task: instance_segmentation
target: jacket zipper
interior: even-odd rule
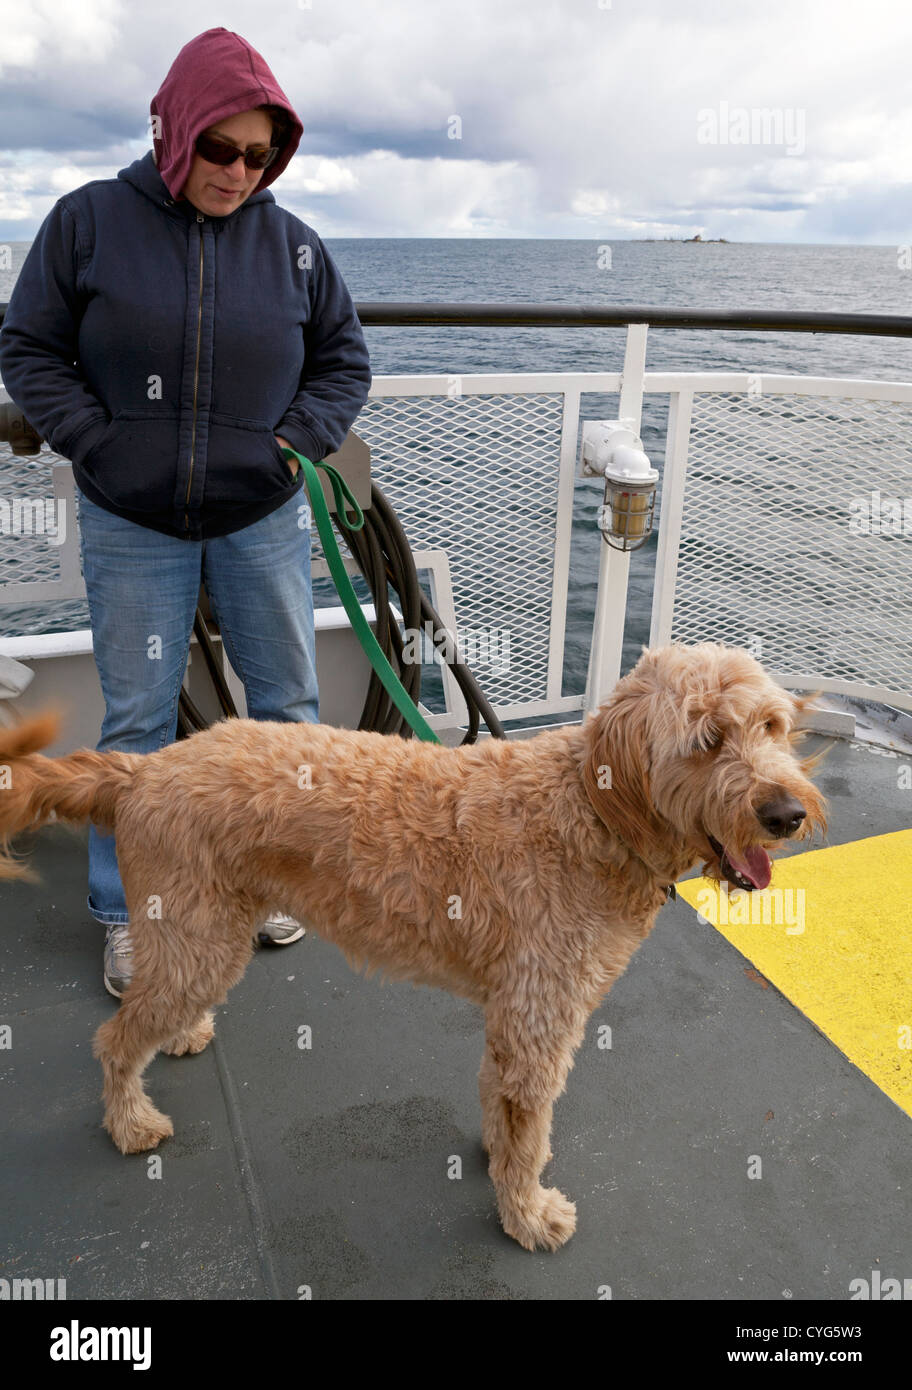
[[[194,386],[192,436],[190,466],[187,491],[185,499],[185,530],[189,529],[189,516],[188,509],[193,474],[195,450],[198,384],[198,374],[200,354],[203,276],[203,234],[200,229],[199,278],[199,294],[197,335]],[[197,224],[202,223],[205,219],[201,214],[197,213]]]

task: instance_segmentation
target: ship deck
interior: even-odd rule
[[[899,772],[903,759],[837,740],[816,778],[831,802],[825,877],[839,888],[840,908],[809,915],[804,937],[825,949],[796,957],[822,1014],[786,972],[784,991],[680,896],[663,908],[653,933],[590,1022],[565,1094],[554,1107],[553,1156],[544,1177],[578,1203],[578,1234],[557,1254],[527,1253],[501,1231],[480,1139],[477,1073],[484,1038],[480,1009],[436,990],[363,978],[312,932],[290,948],[261,950],[217,1017],[216,1039],[199,1057],[156,1057],[145,1078],[158,1106],[173,1117],[176,1135],[151,1156],[122,1157],[101,1127],[100,1073],[91,1053],[91,1034],[116,1006],[101,983],[102,930],[86,909],[86,835],[57,825],[21,839],[43,881],[3,886],[0,961],[10,1046],[0,1051],[4,1105],[0,1278],[65,1279],[67,1299],[364,1300],[589,1300],[607,1296],[623,1300],[847,1300],[853,1280],[912,1272],[912,1232],[908,1220],[911,1051],[896,1050],[893,1098],[882,1088],[883,1075],[833,1041],[830,1017],[854,1019],[863,1042],[872,1001],[857,962],[873,922],[878,979],[912,958],[912,913],[902,872],[891,869],[910,822],[910,795]],[[829,932],[845,967],[827,968]],[[296,1046],[304,1024],[314,1032],[310,1051]],[[604,1024],[611,1027],[611,1050],[598,1046]],[[453,1155],[461,1158],[461,1179],[449,1178]]]

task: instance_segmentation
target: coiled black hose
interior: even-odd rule
[[[389,588],[394,589],[406,631],[420,631],[423,620],[433,622],[435,631],[443,629],[443,622],[420,587],[412,552],[395,511],[376,484],[371,485],[371,507],[364,512],[364,527],[359,532],[340,529],[337,518],[332,519],[344,539],[372,595],[376,614],[376,639],[413,702],[419,702],[422,666],[418,661],[404,662],[402,637],[390,605]],[[373,669],[358,728],[412,738],[413,732],[384,687]],[[462,744],[475,743],[482,718],[493,737],[505,738],[504,729],[467,666],[458,660],[446,661],[466,701],[470,724]],[[225,717],[239,717],[200,609],[196,612],[194,628]],[[179,700],[177,738],[185,738],[206,727],[208,722],[182,687]]]

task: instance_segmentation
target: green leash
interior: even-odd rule
[[[361,530],[364,524],[363,512],[344,479],[334,466],[323,461],[316,464],[289,447],[279,446],[286,457],[293,456],[299,460],[312,511],[334,583],[357,636],[381,682],[408,723],[421,740],[436,743],[440,741],[405,690],[381,648],[364,615],[342,559],[316,467],[322,468],[328,475],[334,496],[337,516],[341,525],[351,531]],[[346,511],[346,504],[350,504],[355,514],[355,520],[351,520]]]

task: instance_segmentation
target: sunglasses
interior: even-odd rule
[[[240,155],[244,159],[245,167],[249,169],[263,170],[272,164],[280,152],[279,147],[253,146],[244,151],[228,143],[207,135],[199,135],[195,143],[196,151],[206,160],[219,166],[227,166],[235,162]]]

